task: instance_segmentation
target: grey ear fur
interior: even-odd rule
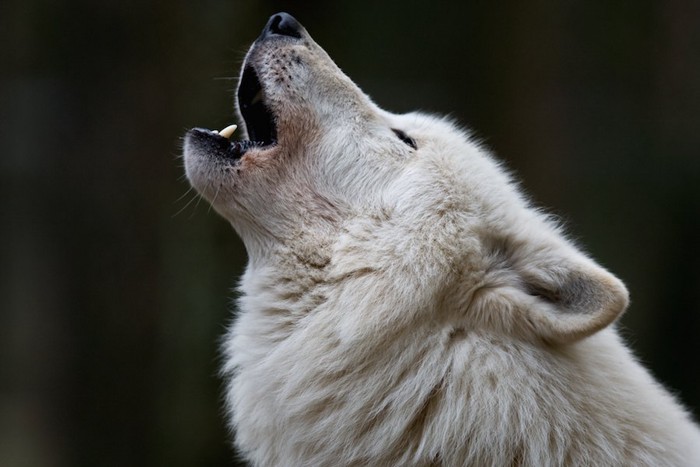
[[[526,329],[542,340],[553,343],[570,343],[591,335],[613,323],[626,309],[628,302],[628,293],[622,282],[557,235],[551,235],[539,244],[528,238],[522,240],[504,239],[490,243],[492,252],[495,244],[497,253],[489,255],[493,260],[491,267],[493,281],[485,287],[489,291],[491,304],[500,302],[505,303],[510,315],[506,319],[520,322],[517,328]],[[499,297],[494,303],[494,294]]]
[[[535,302],[524,310],[536,333],[544,340],[561,343],[566,343],[581,339],[601,330],[615,321],[626,309],[628,302],[628,293],[623,284],[611,274],[585,257],[574,258],[567,256],[553,259],[559,264],[552,265],[546,263],[537,265],[544,274],[532,275],[522,271],[523,286],[526,293],[536,298]]]

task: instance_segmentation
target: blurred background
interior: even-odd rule
[[[236,466],[222,416],[217,346],[231,313],[232,286],[246,263],[245,251],[231,228],[191,191],[183,175],[180,138],[190,126],[221,128],[233,122],[233,93],[240,60],[271,14],[281,10],[291,12],[352,78],[385,109],[401,112],[417,109],[449,115],[470,127],[513,169],[537,204],[560,216],[583,247],[628,284],[633,303],[622,322],[625,334],[644,363],[700,415],[700,7],[692,0],[617,2],[438,2],[216,1],[92,1],[3,0],[0,6],[0,464],[4,466]]]

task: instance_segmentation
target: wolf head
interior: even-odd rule
[[[588,336],[613,322],[627,307],[627,293],[623,284],[572,245],[549,219],[528,204],[499,163],[452,122],[419,113],[396,115],[378,108],[334,63],[294,18],[283,13],[272,17],[246,56],[237,93],[237,106],[248,141],[232,142],[212,130],[191,129],[185,138],[184,157],[188,180],[238,232],[248,249],[251,267],[271,266],[299,271],[285,275],[303,280],[303,263],[323,272],[314,285],[358,281],[361,293],[355,297],[357,313],[367,313],[365,323],[376,321],[381,326],[419,316],[445,321],[457,332],[481,329],[555,343],[569,343]],[[440,317],[432,314],[440,302]]]

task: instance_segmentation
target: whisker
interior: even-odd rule
[[[201,198],[198,193],[195,192],[191,199],[179,210],[176,213],[171,216],[171,218],[174,218],[181,214],[181,213],[191,205],[193,201],[197,199],[197,200]],[[196,210],[197,205],[195,205],[193,210]],[[190,192],[192,190],[188,190],[186,194]],[[192,217],[191,215],[189,219],[193,218]]]
[[[196,197],[196,202],[191,214],[189,218],[187,219],[192,219],[198,207],[200,202],[203,198],[201,195]]]
[[[188,190],[175,200],[174,199],[173,204],[177,203],[187,196],[193,189],[193,188],[191,185],[190,188]]]
[[[219,192],[220,192],[222,185],[223,184],[219,184],[216,191],[215,195],[212,200],[209,204],[209,207],[207,211],[208,213],[211,212],[211,209],[216,200],[217,197]]]
[[[176,212],[175,213],[171,215],[171,219],[173,219],[180,215],[192,202],[194,199],[194,197],[188,201],[185,205]]]

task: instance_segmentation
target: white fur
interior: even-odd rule
[[[301,39],[260,40],[250,51],[245,63],[256,67],[269,106],[277,118],[278,145],[249,151],[236,163],[211,156],[207,148],[188,138],[185,145],[186,169],[192,183],[234,227],[246,244],[251,259],[240,285],[239,312],[225,342],[228,407],[238,449],[254,465],[314,466],[318,465],[571,466],[700,466],[700,431],[673,397],[638,363],[618,336],[613,323],[627,306],[627,292],[620,281],[574,247],[548,218],[529,206],[499,164],[451,122],[417,113],[395,116],[376,107],[304,32]],[[417,151],[399,139],[390,129],[400,129],[416,141]]]

